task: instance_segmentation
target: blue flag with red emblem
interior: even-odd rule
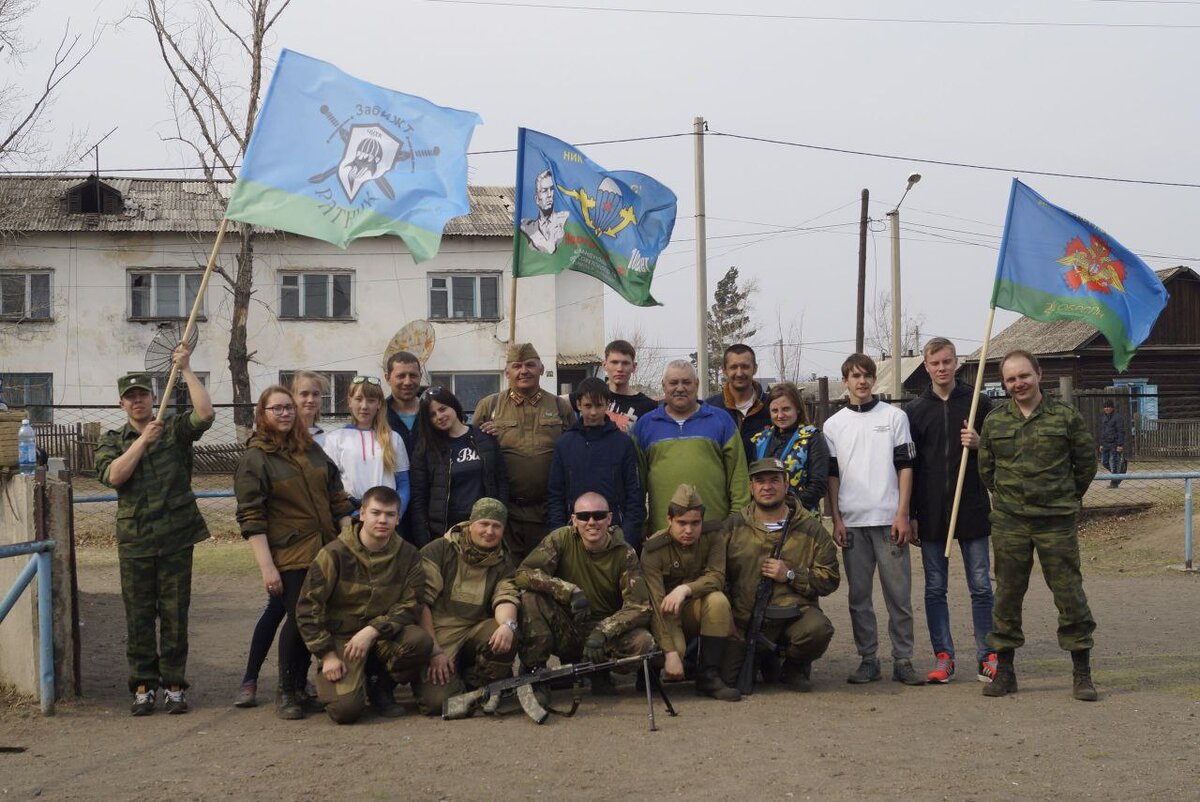
[[[1114,367],[1123,372],[1139,346],[1150,333],[1169,296],[1160,279],[1145,262],[1091,222],[1049,202],[1014,177],[1000,252],[991,304],[1045,322],[1063,319],[1078,319],[1099,330],[1112,346]]]

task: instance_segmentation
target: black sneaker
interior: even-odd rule
[[[893,669],[893,681],[900,682],[907,685],[914,686],[926,685],[926,680],[918,675],[914,668],[910,659],[904,658],[899,658],[894,660]]]
[[[131,707],[131,714],[136,717],[151,715],[155,711],[156,695],[155,689],[140,684],[136,689],[134,701]]]
[[[164,695],[165,701],[164,708],[168,714],[184,714],[188,712],[189,708],[184,689],[178,686],[174,686],[166,690]]]

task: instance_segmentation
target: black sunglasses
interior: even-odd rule
[[[574,517],[583,522],[593,521],[591,520],[601,521],[607,518],[611,513],[607,511],[579,511],[573,513]]]

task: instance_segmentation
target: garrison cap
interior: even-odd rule
[[[695,509],[703,507],[704,503],[696,488],[692,485],[686,484],[680,484],[671,498],[670,503],[684,509]]]
[[[131,372],[125,374],[118,379],[117,385],[120,397],[123,397],[125,393],[132,389],[139,388],[144,389],[153,394],[154,390],[153,386],[152,377],[149,373],[143,372]]]
[[[759,474],[776,472],[786,474],[786,468],[783,462],[777,458],[762,458],[751,463],[748,470],[748,475],[753,476]]]
[[[508,514],[505,505],[495,498],[483,497],[476,501],[472,507],[467,523],[473,523],[479,520],[492,520],[506,525]]]
[[[531,359],[540,359],[539,355],[532,343],[511,343],[506,350],[506,363],[521,362]]]

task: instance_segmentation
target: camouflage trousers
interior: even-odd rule
[[[993,529],[992,540],[994,556],[995,585],[992,632],[987,636],[987,643],[993,650],[1017,649],[1025,643],[1022,627],[1022,604],[1030,579],[1035,551],[1058,612],[1058,643],[1062,649],[1072,651],[1092,648],[1095,625],[1083,588],[1077,534],[1074,527],[1068,530],[1031,532]]]
[[[413,624],[403,627],[395,639],[377,639],[365,660],[347,661],[344,657],[345,639],[336,639],[335,651],[345,664],[346,673],[339,681],[331,682],[318,670],[316,683],[319,700],[332,720],[338,723],[352,723],[360,717],[367,703],[366,684],[368,677],[386,673],[396,682],[415,682],[427,664],[432,650],[432,641],[423,629]]]
[[[119,557],[119,570],[127,627],[126,653],[129,670],[129,688],[132,693],[140,684],[150,688],[177,686],[186,688],[185,670],[188,653],[188,614],[190,605],[193,547],[189,546],[173,553],[152,557]]]
[[[456,644],[441,643],[453,662],[455,671],[446,685],[436,685],[421,678],[415,687],[419,710],[423,715],[440,715],[446,698],[489,684],[497,680],[512,676],[513,662],[519,647],[519,638],[514,636],[513,648],[507,652],[499,654],[493,652],[489,644],[490,639],[500,624],[490,618],[479,623],[471,629],[463,640]]]
[[[549,596],[541,593],[527,591],[522,594],[521,626],[522,630],[520,654],[524,666],[544,665],[552,654],[557,656],[562,663],[577,662],[582,656],[584,643],[598,622],[590,620],[580,623],[574,621],[568,609]],[[648,630],[638,627],[607,639],[605,648],[608,659],[613,659],[643,655],[655,650],[655,640]]]
[[[761,632],[766,639],[775,645],[775,650],[770,651],[760,642],[758,646],[758,660],[781,652],[786,660],[798,663],[812,663],[824,654],[834,634],[833,625],[818,606],[805,606],[798,617],[785,619],[770,619],[764,620]],[[729,637],[721,670],[722,679],[728,684],[735,686],[747,651],[745,639]],[[744,634],[746,627],[745,623],[736,625],[739,633]]]

